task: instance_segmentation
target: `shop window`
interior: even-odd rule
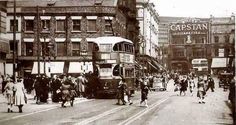
[[[90,32],[96,32],[97,31],[96,20],[88,20],[87,23],[87,31]]]
[[[27,42],[25,43],[26,49],[26,56],[33,56],[33,43],[31,42]]]
[[[193,58],[200,58],[204,57],[204,49],[194,49],[193,52]]]
[[[56,31],[65,31],[65,20],[57,20],[56,23]]]
[[[81,31],[81,20],[73,20],[73,31]]]
[[[26,20],[25,23],[25,31],[33,31],[34,27],[34,20]]]
[[[79,56],[80,54],[80,43],[78,42],[73,42],[72,45],[72,56]]]
[[[10,31],[13,32],[14,22],[14,20],[10,20]],[[16,28],[15,26],[17,32],[18,30],[18,20],[16,20]]]

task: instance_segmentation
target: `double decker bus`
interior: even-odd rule
[[[98,82],[98,88],[96,94],[100,96],[103,95],[103,96],[110,95],[114,95],[116,94],[119,81],[123,78],[125,79],[128,87],[128,90],[132,93],[134,93],[135,73],[135,62],[134,47],[133,42],[127,39],[120,37],[110,36],[112,37],[99,37],[95,39],[95,43],[97,44],[98,50],[94,54],[96,70],[97,70],[98,74],[99,81]]]
[[[203,75],[209,74],[208,73],[208,60],[204,58],[201,58],[197,59],[193,59],[192,62],[192,66],[196,74]]]

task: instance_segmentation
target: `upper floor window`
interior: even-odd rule
[[[72,56],[79,56],[80,54],[80,43],[78,42],[73,42],[72,45]]]
[[[41,27],[43,31],[49,31],[50,29],[50,20],[42,20],[41,23]]]
[[[214,41],[215,43],[219,43],[219,36],[214,36]]]
[[[105,20],[105,31],[110,32],[112,31],[112,20]]]
[[[33,56],[33,42],[27,42],[25,43],[26,49],[26,56]]]
[[[14,41],[12,40],[8,41],[10,42],[10,53],[13,53],[14,49]],[[18,50],[18,42],[20,41],[16,40],[15,45],[15,52],[19,51]]]
[[[10,20],[10,31],[14,32],[13,31],[14,25],[14,20]],[[15,25],[16,31],[18,31],[18,20],[16,20],[16,25],[15,23],[16,27]]]
[[[81,31],[81,20],[73,20],[73,31]]]
[[[65,20],[57,20],[56,23],[56,31],[65,31]]]
[[[90,18],[87,22],[87,31],[97,32],[95,31],[97,31],[96,20],[90,20]]]
[[[230,39],[229,35],[225,35],[224,38],[225,39],[225,43],[229,43]]]
[[[33,31],[34,27],[34,20],[26,20],[25,23],[25,31]]]

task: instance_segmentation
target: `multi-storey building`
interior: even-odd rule
[[[6,55],[9,51],[9,47],[8,40],[6,34],[6,21],[7,13],[6,6],[6,2],[2,2],[4,1],[0,2],[0,76],[3,75],[7,74],[6,73]]]
[[[213,69],[213,73],[217,74],[219,71],[224,70],[231,70],[228,68],[233,67],[235,67],[235,61],[234,63],[235,55],[235,15],[233,14],[232,13],[231,17],[213,17],[213,15],[210,19],[211,23],[211,48],[212,46],[211,54],[212,58],[211,62],[211,68]],[[233,70],[234,72],[234,69],[230,69]]]
[[[232,68],[235,55],[234,47],[235,43],[235,18],[233,14],[231,17],[222,17],[214,18],[216,17],[206,18],[186,18],[178,19],[180,18],[175,19],[175,17],[169,17],[169,20],[164,22],[169,23],[168,30],[169,52],[168,61],[169,65],[169,69],[185,72],[189,71],[189,69],[193,68],[192,64],[192,60],[201,58],[202,59],[207,59],[208,65],[208,73],[212,73],[212,69],[217,72],[220,70],[226,70],[229,64],[230,64]]]
[[[154,71],[158,71],[160,68],[160,66],[158,62],[159,57],[158,42],[158,14],[155,9],[155,5],[147,0],[137,0],[137,5],[138,14],[137,18],[139,21],[140,32],[139,39],[140,41],[137,46],[139,46],[136,48],[139,53],[138,57],[140,57],[139,60],[142,65],[143,65],[146,72]]]
[[[16,1],[16,10],[19,35],[17,38],[18,42],[18,68],[20,75],[32,74],[36,74],[39,72],[38,65],[40,65],[40,73],[70,73],[70,69],[75,67],[70,67],[70,62],[78,62],[78,72],[83,73],[93,70],[93,45],[94,45],[93,41],[96,37],[103,36],[120,36],[129,39],[134,42],[136,42],[138,34],[138,23],[136,20],[136,11],[135,0],[91,0],[75,0],[71,1],[65,0],[53,0],[49,1],[41,0],[34,1],[30,0]],[[7,6],[8,28],[7,28],[9,35],[11,32],[11,21],[13,14],[13,1],[8,1]],[[8,62],[11,63],[12,55],[8,55]]]

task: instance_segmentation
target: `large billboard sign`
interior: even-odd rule
[[[195,23],[187,22],[185,23],[179,23],[171,24],[169,28],[170,29],[170,33],[173,35],[181,35],[196,34],[207,34],[209,30],[209,24],[206,22],[199,22]]]

